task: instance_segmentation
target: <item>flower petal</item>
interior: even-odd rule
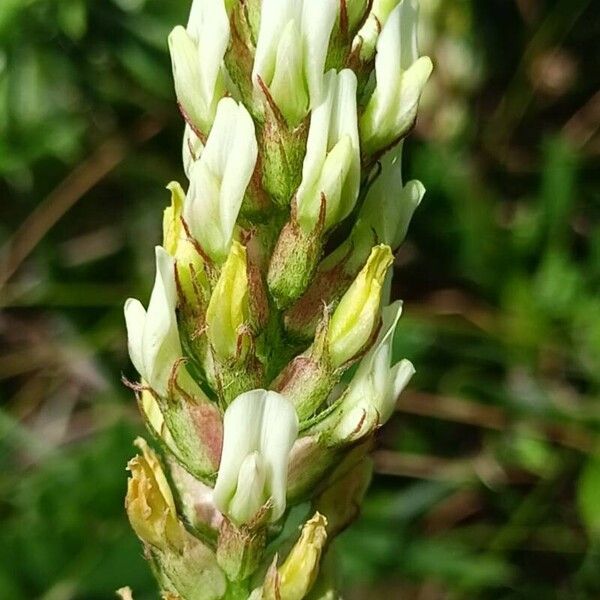
[[[304,71],[309,93],[311,110],[321,102],[322,98],[323,75],[330,37],[337,14],[338,0],[304,0],[302,7],[302,33],[304,40]]]
[[[155,251],[156,259],[156,277],[148,308],[142,342],[143,363],[147,379],[150,386],[163,396],[166,392],[169,379],[175,362],[182,354],[175,312],[177,296],[174,274],[174,260],[162,247],[157,246]]]
[[[187,29],[190,36],[197,45],[198,49],[200,80],[200,91],[207,106],[212,103],[219,73],[229,40],[230,33],[229,22],[223,0],[194,0],[190,13]]]
[[[248,483],[248,471],[264,471],[265,476],[261,506],[271,497],[272,501],[271,521],[275,521],[282,515],[285,509],[287,474],[290,450],[298,434],[298,422],[295,410],[292,404],[280,394],[272,391],[252,390],[237,397],[226,410],[224,418],[224,440],[220,467],[214,490],[214,500],[217,507],[222,512],[239,521],[240,515],[256,514],[255,499],[256,488]],[[249,462],[247,458],[255,453],[259,454]],[[250,503],[245,508],[242,504],[241,498]],[[238,493],[238,488],[241,482],[244,487]],[[247,472],[241,473],[243,467]]]
[[[184,210],[184,216],[194,236],[213,259],[219,262],[224,261],[227,256],[231,242],[234,228],[244,195],[255,166],[258,152],[253,121],[245,107],[230,98],[224,98],[219,103],[214,123],[201,157],[192,167],[190,185]]]
[[[143,352],[143,336],[146,319],[146,311],[140,301],[130,297],[125,303],[124,308],[124,312],[128,337],[128,348],[131,361],[142,378],[145,379],[146,375],[144,367]]]
[[[295,0],[262,0],[259,32],[253,68],[252,77],[254,83],[259,75],[266,85],[270,85],[275,70],[277,50],[282,32],[287,24],[296,14]]]
[[[261,454],[264,458],[268,474],[267,486],[273,505],[271,516],[272,521],[279,519],[285,510],[288,467],[290,451],[298,435],[298,419],[293,404],[282,395],[273,391],[268,391],[264,397],[264,402],[260,448]]]
[[[246,457],[259,449],[260,441],[265,390],[252,390],[237,397],[230,405],[225,412],[223,425],[224,429],[223,447],[217,479],[214,489],[213,497],[215,504],[220,511],[226,514],[228,510],[229,504],[236,491],[240,468]]]

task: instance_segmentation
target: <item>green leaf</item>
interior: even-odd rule
[[[71,0],[61,2],[58,7],[58,13],[57,17],[58,23],[63,32],[70,38],[75,41],[79,40],[85,35],[87,28],[87,8],[84,0]]]
[[[581,473],[577,488],[577,499],[580,516],[587,530],[590,537],[600,539],[600,456],[594,456],[589,458]]]

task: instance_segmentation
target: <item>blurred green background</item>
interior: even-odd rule
[[[376,458],[378,472],[360,521],[338,541],[335,556],[348,599],[591,599],[600,598],[600,437],[600,9],[595,0],[422,0],[422,48],[433,57],[437,71],[424,99],[418,126],[408,145],[406,175],[421,178],[428,190],[397,260],[396,294],[407,302],[396,344],[397,355],[411,358],[418,372],[382,439]],[[131,584],[138,600],[156,597],[148,570],[124,516],[125,466],[134,436],[142,431],[131,394],[120,383],[121,373],[133,377],[126,351],[121,304],[127,296],[147,297],[153,278],[153,245],[159,240],[162,209],[168,201],[165,183],[184,179],[180,161],[181,120],[175,106],[165,39],[171,27],[186,20],[188,0],[0,0],[0,599],[110,599],[117,587]]]

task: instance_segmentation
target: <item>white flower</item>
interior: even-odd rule
[[[421,201],[425,192],[425,188],[420,181],[412,180],[403,185],[402,174],[402,142],[398,147],[386,154],[381,161],[381,173],[369,189],[359,214],[356,229],[366,236],[369,244],[373,242],[373,233],[377,242],[387,244],[394,250],[398,248],[404,239],[413,213]]]
[[[356,94],[357,81],[354,73],[347,68],[337,73],[333,69],[324,76],[324,99],[312,112],[302,173],[302,180],[296,195],[298,221],[305,230],[311,231],[318,221],[321,204],[321,196],[325,196],[326,206],[325,229],[339,222],[349,214],[354,207],[358,194],[360,182],[360,153],[357,121]]]
[[[174,260],[162,247],[156,246],[156,277],[147,312],[137,299],[130,298],[126,301],[124,309],[128,335],[128,344],[131,360],[143,380],[159,394],[164,396],[167,392],[168,384],[174,364],[182,355],[175,311],[177,295],[174,273]]]
[[[194,0],[191,10],[187,28],[176,26],[168,37],[177,99],[187,121],[199,132],[207,134],[213,121],[216,105],[224,90],[221,72],[222,62],[229,40],[229,22],[223,0]]]
[[[394,334],[402,311],[402,302],[398,301],[384,308],[382,316],[383,324],[377,340],[374,345],[363,358],[341,401],[340,407],[318,425],[318,429],[330,429],[334,437],[342,442],[357,439],[377,426],[386,422],[393,413],[397,399],[411,378],[415,371],[411,361],[403,360],[391,367]]]
[[[280,394],[272,391],[252,390],[237,397],[226,410],[224,417],[224,436],[220,467],[214,491],[214,502],[218,509],[236,523],[241,524],[250,521],[265,503],[271,499],[272,506],[269,518],[272,523],[280,518],[285,510],[287,477],[289,454],[298,432],[298,421],[293,404]]]
[[[184,218],[189,226],[192,234],[208,254],[218,262],[224,261],[228,254],[232,239],[234,228],[246,189],[255,167],[258,152],[253,121],[245,107],[230,98],[223,98],[218,105],[215,121],[200,159],[194,163],[191,169],[191,178],[184,209]]]
[[[294,125],[304,117],[310,108],[314,108],[321,98],[322,79],[330,36],[337,14],[338,0],[262,0],[260,25],[252,76],[256,88],[258,89],[258,76],[267,85],[275,102],[290,124]]]
[[[360,120],[361,139],[364,153],[372,154],[384,148],[407,133],[415,119],[422,90],[430,75],[433,67],[428,56],[417,58],[417,26],[418,4],[416,0],[404,0],[392,11],[378,39],[375,63],[376,87]]]

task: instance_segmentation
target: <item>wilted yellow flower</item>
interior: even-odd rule
[[[303,527],[301,535],[285,561],[279,569],[280,583],[280,600],[302,600],[310,590],[314,583],[318,574],[321,556],[327,539],[327,519],[321,514],[317,512]]]
[[[130,522],[137,535],[142,541],[162,550],[169,548],[180,551],[183,547],[185,536],[185,529],[177,517],[176,509],[172,493],[157,456],[154,452],[142,438],[138,438],[135,443],[143,453],[130,460],[128,466],[131,476],[128,481],[128,486],[125,505]]]

